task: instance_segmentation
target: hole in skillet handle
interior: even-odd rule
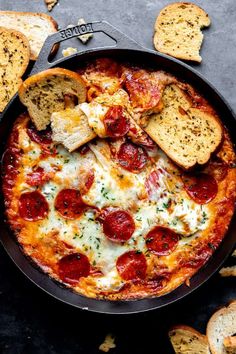
[[[79,35],[91,33],[93,34],[97,33],[101,33],[105,35],[113,41],[113,45],[105,46],[87,46],[79,50],[79,53],[88,52],[95,50],[99,50],[107,48],[128,49],[142,49],[144,48],[134,40],[130,38],[107,22],[105,21],[96,21],[63,29],[54,34],[50,36],[46,39],[42,48],[39,54],[38,59],[35,64],[29,76],[37,73],[44,70],[54,67],[66,59],[63,57],[53,61],[51,61],[50,54],[54,46],[62,42],[79,36]],[[68,57],[72,57],[78,55],[76,53]]]

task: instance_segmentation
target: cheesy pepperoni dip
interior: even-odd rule
[[[14,124],[3,159],[3,187],[7,217],[10,225],[24,251],[44,272],[73,290],[88,297],[113,300],[135,299],[162,295],[171,291],[191,278],[207,261],[221,242],[228,228],[234,210],[235,194],[235,156],[230,139],[224,127],[224,137],[220,147],[205,166],[186,172],[176,166],[134,122],[145,118],[145,113],[158,112],[161,108],[161,97],[164,87],[176,79],[160,71],[152,71],[117,63],[109,59],[99,59],[78,70],[87,85],[87,102],[81,104],[81,109],[86,114],[98,137],[70,154],[62,145],[53,144],[50,128],[38,132],[26,112],[20,115]],[[200,110],[213,110],[204,99],[191,88],[192,98]],[[127,118],[128,113],[135,118],[132,124]],[[105,116],[101,124],[101,115]]]

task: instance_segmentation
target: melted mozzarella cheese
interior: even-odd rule
[[[25,165],[24,174],[32,171],[32,167],[36,164],[42,167],[48,172],[55,171],[54,178],[40,188],[49,205],[49,216],[40,222],[39,231],[39,238],[56,231],[59,239],[67,243],[77,252],[81,252],[87,255],[91,264],[101,271],[103,275],[94,277],[94,281],[99,289],[114,291],[120,288],[124,284],[116,269],[117,258],[124,253],[135,249],[146,253],[145,237],[148,232],[157,225],[165,226],[182,235],[181,244],[190,242],[196,236],[197,232],[206,228],[211,217],[211,213],[207,205],[202,206],[197,204],[188,197],[181,184],[180,178],[168,172],[172,166],[167,157],[160,150],[156,150],[152,157],[152,166],[137,174],[125,170],[111,159],[109,144],[98,140],[90,145],[91,151],[83,156],[77,152],[70,153],[62,146],[57,147],[58,154],[47,158],[43,160],[39,158],[40,149],[37,144],[24,142],[22,146],[25,152],[24,159],[33,162]],[[96,211],[90,207],[79,219],[73,220],[65,219],[54,208],[55,199],[59,191],[65,188],[78,188],[81,170],[94,170],[94,181],[88,192],[83,196],[83,200],[89,205],[101,208],[110,206],[130,211],[135,223],[135,230],[131,238],[124,244],[115,243],[108,240],[103,232],[103,226],[96,218]],[[154,170],[158,171],[158,185],[149,199],[145,187],[146,177]],[[19,187],[21,191],[31,191],[36,188],[28,185],[23,179]],[[22,140],[27,139],[22,132]]]
[[[83,103],[79,105],[80,108],[87,117],[89,125],[97,135],[101,138],[107,137],[103,121],[105,116],[108,111],[109,107],[116,105],[120,105],[130,110],[129,96],[124,90],[120,89],[112,95],[107,94],[103,94],[99,96],[95,99],[88,103]]]
[[[106,133],[104,124],[103,123],[103,119],[109,108],[104,106],[101,104],[94,101],[90,102],[92,103],[83,103],[79,105],[80,108],[87,117],[90,128],[101,138],[106,137]]]

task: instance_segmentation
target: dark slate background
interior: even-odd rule
[[[116,337],[116,348],[110,353],[119,354],[144,354],[148,353],[165,354],[173,353],[166,334],[170,326],[177,323],[182,323],[193,326],[204,334],[209,316],[219,307],[236,298],[236,283],[235,278],[222,278],[217,274],[209,281],[193,294],[169,308],[138,315],[118,316],[99,315],[81,311],[55,300],[34,285],[20,273],[6,254],[2,247],[0,249],[0,354],[92,354],[99,353],[98,348],[107,333],[113,333]],[[203,0],[194,2],[204,8],[209,14],[212,21],[211,27],[204,31],[205,38],[201,53],[204,62],[194,65],[222,94],[236,112],[236,0]],[[128,35],[147,48],[152,48],[153,27],[158,11],[170,1],[162,0],[149,1],[143,0],[88,0],[84,1],[68,0],[61,0],[51,13],[62,28],[70,24],[76,24],[78,18],[83,17],[88,21],[99,20],[107,20]],[[0,10],[30,11],[47,12],[43,0],[0,0]],[[90,46],[108,43],[105,37],[99,35],[92,39]],[[64,47],[79,45],[75,38],[71,43],[64,43],[60,50]],[[228,260],[226,264],[231,264],[233,260]]]

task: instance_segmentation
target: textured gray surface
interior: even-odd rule
[[[113,332],[116,336],[117,348],[110,353],[117,354],[141,354],[152,353],[161,354],[172,353],[166,334],[168,326],[177,323],[192,325],[204,333],[208,318],[217,307],[236,297],[236,286],[235,279],[221,279],[217,274],[195,293],[179,303],[163,310],[136,316],[129,316],[115,317],[89,314],[69,307],[56,301],[38,289],[18,271],[1,247],[0,257],[0,353],[7,354],[90,354],[98,353],[98,346],[108,332]],[[211,27],[204,31],[205,38],[201,54],[203,58],[202,64],[193,66],[212,82],[236,111],[236,0],[202,0],[194,2],[203,7],[210,15],[212,22]],[[83,17],[88,21],[105,19],[147,48],[152,48],[153,25],[158,11],[170,1],[163,0],[150,1],[140,0],[120,1],[114,0],[94,1],[60,0],[59,4],[54,9],[51,14],[58,22],[61,28],[71,23],[76,24],[78,17]],[[43,0],[0,0],[0,10],[7,10],[47,12]],[[97,37],[89,45],[96,45]],[[99,41],[106,43],[104,38],[100,36]],[[72,46],[76,45],[79,41],[74,40]]]
[[[212,23],[209,29],[204,30],[205,37],[201,53],[203,60],[201,64],[194,65],[206,78],[210,80],[229,102],[236,112],[236,96],[235,92],[236,80],[236,0],[199,0],[193,2],[201,6],[209,13]],[[98,20],[106,20],[118,28],[144,46],[148,48],[153,48],[152,42],[153,28],[156,17],[159,12],[166,4],[171,2],[167,0],[131,0],[127,1],[123,0],[88,0],[84,1],[70,0],[60,0],[58,5],[55,6],[51,14],[58,22],[61,28],[71,24],[76,24],[79,17],[84,17],[87,21]],[[43,0],[0,0],[0,6],[1,10],[30,11],[47,12]]]

